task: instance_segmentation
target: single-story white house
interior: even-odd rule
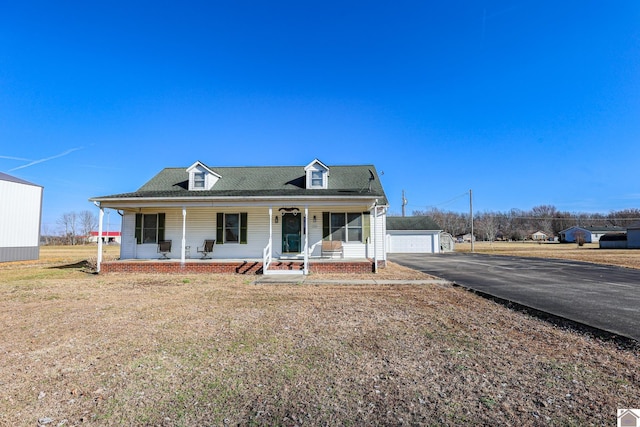
[[[442,230],[433,220],[430,216],[412,216],[408,217],[394,216],[387,216],[387,249],[388,253],[441,253],[441,247],[440,235]]]
[[[197,161],[190,166],[164,169],[135,192],[90,198],[99,207],[99,233],[102,233],[104,209],[115,209],[122,215],[120,260],[102,264],[101,240],[98,244],[98,271],[130,271],[146,269],[142,260],[169,259],[153,263],[153,271],[223,271],[276,273],[285,270],[307,274],[311,271],[353,271],[360,269],[375,270],[386,262],[385,233],[388,202],[374,165],[329,166],[315,159],[305,166],[215,167]]]
[[[548,239],[548,235],[544,232],[539,230],[539,231],[536,232],[531,234],[531,239],[535,241],[545,241]]]
[[[31,260],[37,260],[39,256],[39,247],[41,222],[43,187],[0,172],[0,262]]]
[[[585,243],[597,243],[601,237],[608,233],[625,232],[627,231],[624,227],[610,226],[573,226],[559,232],[559,239],[561,243],[576,243],[579,237],[583,238]]]

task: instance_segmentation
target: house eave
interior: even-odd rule
[[[384,196],[366,195],[351,195],[346,197],[326,196],[255,196],[239,198],[235,197],[177,197],[173,198],[157,197],[102,198],[92,198],[88,201],[99,203],[101,207],[122,209],[129,208],[162,207],[189,206],[193,207],[248,206],[270,206],[283,203],[314,206],[329,205],[338,205],[343,206],[347,205],[362,204],[369,206]],[[387,207],[387,204],[379,204],[378,207]]]

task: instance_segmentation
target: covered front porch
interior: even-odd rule
[[[383,225],[384,209],[360,204],[312,206],[302,205],[273,205],[267,202],[265,206],[238,204],[234,206],[176,206],[172,204],[161,204],[131,209],[121,205],[123,239],[119,262],[102,262],[101,241],[98,242],[98,272],[131,271],[176,271],[277,274],[288,273],[308,274],[317,271],[356,272],[372,272],[384,261]],[[105,206],[100,205],[99,232],[101,232]],[[337,244],[332,253],[327,250],[327,243]],[[202,246],[211,241],[212,247],[204,252]]]
[[[101,265],[101,273],[141,273],[180,274],[242,274],[249,275],[264,274],[264,261],[260,259],[187,259],[183,261],[179,259],[127,259],[123,260],[104,261]],[[374,261],[366,258],[348,259],[313,258],[307,261],[307,273],[352,273],[357,274],[374,272]],[[272,259],[268,267],[270,274],[303,274],[305,270],[305,260],[289,259]]]

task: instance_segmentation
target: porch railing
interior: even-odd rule
[[[264,248],[263,253],[263,274],[266,274],[270,265],[272,261],[272,245],[270,241],[267,246]]]

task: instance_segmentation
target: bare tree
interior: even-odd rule
[[[509,211],[506,215],[505,221],[506,225],[504,231],[508,239],[517,241],[524,240],[527,234],[528,224],[527,226],[526,214],[522,211],[514,208]]]
[[[636,222],[640,221],[640,209],[634,208],[611,212],[606,216],[612,226],[621,226],[625,227],[630,225]]]
[[[477,227],[478,233],[483,235],[485,239],[491,242],[495,241],[497,235],[499,230],[499,222],[496,213],[490,212],[485,212],[476,216],[475,223]]]
[[[44,245],[49,245],[51,236],[50,235],[50,230],[49,224],[45,223],[43,223],[41,229],[41,238],[43,241]]]
[[[418,216],[429,216],[445,231],[455,236],[467,233],[470,229],[468,214],[440,210],[436,208],[433,208],[425,211],[413,211],[411,215]]]
[[[66,212],[60,217],[57,222],[61,228],[61,233],[64,241],[68,244],[73,245],[77,244],[78,215],[74,212]]]
[[[79,219],[80,231],[82,235],[83,241],[86,244],[90,236],[91,232],[95,230],[98,225],[98,221],[96,215],[90,211],[86,210],[79,213]],[[101,239],[101,236],[97,237]]]
[[[549,205],[540,205],[532,208],[532,215],[531,215],[534,219],[536,228],[539,230],[532,230],[535,231],[540,230],[547,234],[551,234],[553,231],[553,219],[557,213],[555,206]]]

